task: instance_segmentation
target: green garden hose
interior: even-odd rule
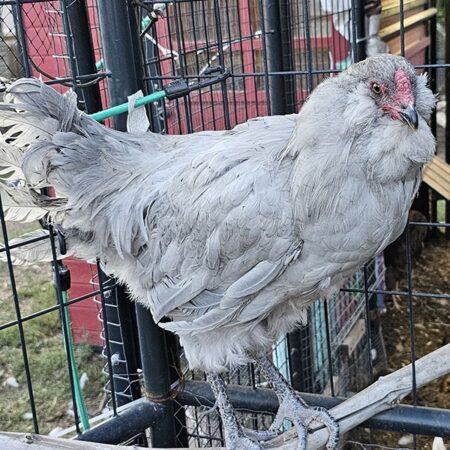
[[[69,354],[66,356],[69,358],[71,365],[74,384],[74,388],[75,398],[78,409],[79,414],[84,431],[85,431],[90,429],[89,418],[83,395],[81,388],[79,376],[74,353],[74,348],[72,335],[71,331],[70,316],[69,311],[67,306],[64,306],[63,310],[64,310],[65,321],[62,321],[68,329],[67,331],[68,341],[69,341],[67,346]],[[68,299],[68,295],[67,291],[62,291],[62,299],[64,304],[67,304]]]

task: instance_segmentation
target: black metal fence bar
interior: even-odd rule
[[[22,64],[22,68],[23,76],[28,77],[31,75],[31,70],[29,61],[27,55],[27,47],[24,30],[23,21],[22,11],[20,5],[20,0],[16,0],[10,3],[13,7],[14,20],[17,26],[18,32],[17,37],[20,50],[20,56]]]
[[[366,293],[373,294],[377,294],[396,295],[406,297],[410,295],[414,297],[423,298],[433,298],[450,299],[450,294],[429,293],[423,292],[419,292],[413,291],[410,293],[407,291],[395,291],[372,289],[368,289]],[[342,292],[357,293],[365,293],[365,289],[345,288],[340,289]]]
[[[450,438],[450,411],[436,408],[416,407],[405,405],[399,405],[387,411],[380,413],[361,425],[361,427],[405,433],[414,433],[422,435]],[[76,438],[79,440],[117,444],[154,425],[163,418],[167,411],[165,406],[148,400],[138,400],[119,415]],[[247,387],[229,385],[228,393],[233,406],[240,410],[275,414],[278,407],[278,399],[272,390],[266,389],[255,389]],[[212,407],[215,403],[215,399],[209,386],[206,382],[194,381],[188,381],[183,389],[178,394],[176,398],[182,405]],[[314,394],[302,393],[302,396],[309,405],[329,409],[346,400],[339,397],[330,397]]]
[[[108,80],[108,96],[111,107],[127,101],[127,97],[137,91],[141,86],[138,80],[136,54],[133,35],[138,32],[131,19],[133,12],[131,3],[125,0],[98,0],[98,6],[103,52],[106,68],[112,73]],[[118,289],[114,297],[103,303],[104,313],[108,315],[109,320],[104,319],[104,329],[109,339],[113,341],[114,354],[119,355],[121,361],[127,360],[129,377],[119,376],[124,369],[124,364],[118,364],[112,368],[108,362],[111,392],[112,397],[116,397],[114,408],[140,396],[140,389],[136,379],[138,351],[135,347],[137,343],[134,314],[134,307],[124,289]],[[121,115],[113,118],[113,128],[125,132],[127,128],[127,115]],[[131,391],[129,396],[122,395],[129,389]],[[101,278],[107,278],[103,273]],[[98,269],[100,274],[101,270],[100,265]]]
[[[370,428],[387,430],[405,433],[414,433],[422,435],[435,436],[450,438],[450,411],[436,408],[416,407],[405,405],[399,405],[392,409],[378,414],[359,426]],[[261,388],[255,389],[247,387],[229,385],[227,390],[231,401],[235,408],[254,412],[275,414],[278,407],[278,399],[272,390]],[[202,405],[211,408],[215,403],[215,399],[210,387],[206,382],[194,381],[187,381],[183,389],[177,396],[177,400],[183,404],[193,406]],[[344,398],[305,393],[301,393],[302,398],[310,405],[329,409],[343,402]]]
[[[137,316],[143,373],[146,396],[164,406],[167,410],[167,414],[159,420],[153,429],[152,436],[152,445],[155,447],[171,447],[176,445],[176,438],[174,416],[174,405],[171,397],[170,382],[170,375],[167,346],[165,332],[155,324],[151,315],[150,311],[139,305],[137,307]]]
[[[23,361],[30,406],[32,414],[34,432],[39,434],[39,425],[37,415],[32,380],[30,369],[27,347],[23,325],[21,318],[21,312],[19,298],[11,256],[11,253],[8,244],[8,235],[2,200],[0,195],[0,222],[4,241],[4,245],[6,252],[8,270],[12,294],[17,322],[18,329]]]
[[[4,330],[6,329],[36,318],[46,314],[50,313],[59,309],[59,305],[55,305],[41,310],[35,313],[29,314],[30,315],[21,316],[20,320],[11,321],[0,325],[0,331]],[[96,290],[84,295],[62,303],[63,306],[66,307],[94,297],[101,294],[101,290]],[[117,288],[118,284],[113,284],[103,288],[103,293],[106,293],[112,291]]]
[[[130,439],[146,430],[146,429],[154,426],[168,414],[167,408],[160,404],[146,400],[137,400],[134,404],[130,404],[129,408],[102,424],[76,437],[77,440],[95,442],[109,444],[119,444]]]
[[[71,68],[72,81],[77,93],[78,97],[79,108],[88,113],[93,113],[102,109],[102,105],[98,83],[93,83],[81,89],[76,87],[80,76],[86,76],[90,74],[97,77],[92,39],[90,33],[86,32],[89,28],[88,10],[87,9],[86,0],[77,0],[73,1],[61,0],[61,4],[63,12],[63,22],[64,28],[67,38],[67,46],[69,53]]]

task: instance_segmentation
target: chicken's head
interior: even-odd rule
[[[383,54],[368,59],[351,67],[347,72],[354,76],[362,83],[361,87],[362,93],[369,97],[373,103],[375,115],[379,116],[386,116],[393,120],[402,122],[412,130],[418,130],[420,123],[420,119],[428,120],[436,102],[434,95],[427,86],[427,80],[425,75],[417,75],[412,65],[404,58],[392,55]]]

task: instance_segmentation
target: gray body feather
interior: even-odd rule
[[[248,361],[247,352],[261,350],[303,320],[308,303],[339,288],[339,283],[400,235],[406,224],[409,208],[420,183],[421,169],[434,153],[434,139],[426,122],[435,102],[424,77],[418,77],[414,87],[420,120],[417,132],[379,112],[364,90],[365,80],[374,72],[384,74],[400,66],[412,73],[412,68],[401,57],[386,56],[353,66],[349,71],[320,84],[298,115],[265,117],[248,121],[232,130],[180,136],[126,134],[107,129],[77,111],[74,95],[63,97],[35,80],[21,80],[9,89],[9,100],[21,105],[16,109],[10,104],[1,106],[0,120],[15,120],[23,133],[9,144],[25,149],[22,167],[28,185],[34,188],[52,184],[67,201],[49,208],[54,221],[71,233],[70,249],[83,258],[100,256],[107,271],[125,281],[137,301],[150,308],[157,323],[165,316],[172,320],[159,325],[179,334],[191,367],[216,372]],[[46,125],[36,140],[35,121]]]

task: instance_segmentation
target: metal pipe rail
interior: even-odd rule
[[[416,407],[405,405],[399,405],[387,411],[380,413],[361,425],[361,427],[407,433],[450,438],[450,411],[436,408]],[[131,403],[124,412],[85,433],[77,436],[76,440],[117,444],[134,436],[140,432],[152,426],[168,412],[166,407],[162,404],[147,400],[140,399]],[[272,390],[264,388],[255,388],[230,385],[227,390],[232,403],[235,408],[253,412],[275,414],[278,407],[278,399]],[[195,381],[186,381],[183,390],[178,393],[176,400],[184,406],[199,406],[212,407],[215,403],[214,396],[207,382]],[[310,405],[331,408],[343,402],[345,398],[303,393],[302,398]]]

